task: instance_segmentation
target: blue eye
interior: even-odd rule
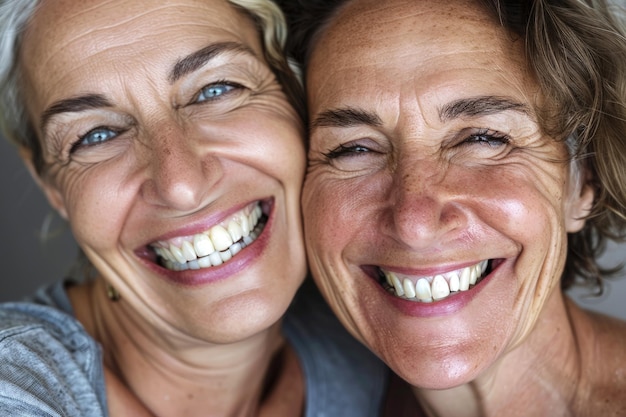
[[[228,93],[233,90],[237,89],[239,86],[231,83],[223,82],[219,82],[212,84],[208,85],[201,89],[199,94],[196,99],[196,102],[202,102],[207,101],[214,100]]]
[[[109,140],[117,136],[119,132],[113,130],[109,128],[103,127],[98,127],[93,129],[84,135],[80,136],[78,141],[72,146],[71,152],[75,151],[78,148],[84,146],[91,146],[100,144]]]
[[[77,141],[73,144],[70,150],[70,154],[74,153],[74,152],[83,147],[88,147],[98,145],[108,141],[118,136],[120,132],[106,127],[98,127],[91,130],[85,134],[79,137]]]

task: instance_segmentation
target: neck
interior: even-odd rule
[[[74,290],[74,296],[70,293],[77,316],[92,336],[99,341],[103,348],[108,400],[112,408],[120,401],[124,404],[135,402],[135,407],[144,410],[145,415],[190,416],[219,416],[240,417],[257,416],[263,410],[266,399],[275,399],[274,390],[284,378],[297,378],[301,382],[301,375],[293,373],[294,363],[285,359],[286,343],[281,334],[279,323],[252,337],[229,344],[213,344],[180,334],[163,323],[161,331],[138,314],[123,299],[113,303],[107,297],[102,280],[97,280],[87,286],[79,287]]]
[[[506,415],[512,417],[534,415],[569,416],[576,396],[581,373],[581,357],[575,329],[570,320],[567,308],[560,292],[556,291],[531,332],[521,344],[505,354],[499,361],[475,380],[457,387],[445,390],[428,390],[413,388],[414,393],[428,416],[482,417]]]

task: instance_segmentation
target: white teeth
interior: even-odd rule
[[[154,251],[161,259],[162,265],[169,269],[179,271],[189,269],[197,269],[220,265],[229,260],[256,239],[264,226],[258,221],[263,215],[260,204],[256,203],[245,208],[233,216],[231,221],[213,227],[203,233],[199,233],[192,236],[177,238],[168,242],[160,241],[153,244]]]
[[[193,246],[197,256],[202,257],[206,256],[215,251],[213,244],[210,239],[206,234],[198,234],[194,236]]]
[[[187,262],[185,261],[187,261],[182,252],[181,249],[178,248],[172,245],[171,244],[169,249],[174,258],[177,262],[182,264]]]
[[[460,282],[458,274],[454,273],[450,278],[449,284],[449,288],[451,292],[455,292],[459,291],[460,287]]]
[[[403,287],[405,294],[406,298],[414,298],[416,294],[414,285],[413,284],[409,279],[404,279],[403,283]]]
[[[190,242],[186,241],[184,241],[182,245],[182,253],[184,257],[187,261],[192,261],[197,259],[197,256],[194,248]]]
[[[221,258],[224,263],[232,258],[232,254],[231,253],[228,249],[222,252],[219,252]]]
[[[404,294],[404,290],[402,285],[399,279],[394,275],[392,275],[392,282],[395,289],[397,295],[399,296],[403,296]]]
[[[461,273],[459,278],[460,284],[460,291],[465,291],[469,289],[470,281],[470,269],[468,268],[464,268]]]
[[[418,299],[422,301],[428,302],[432,301],[431,287],[429,283],[426,278],[422,278],[417,281],[416,286],[416,294]]]
[[[242,234],[243,236],[247,236],[251,231],[250,223],[247,216],[241,216],[240,221],[240,225],[242,230]]]
[[[212,253],[207,257],[210,259],[212,267],[213,266],[218,266],[222,264],[223,262],[219,252],[217,251],[216,251]]]
[[[199,258],[197,261],[200,267],[203,268],[211,267],[212,265],[211,261],[210,256],[204,256],[206,257]]]
[[[387,271],[382,271],[386,280],[388,290],[400,297],[407,299],[429,302],[441,300],[447,297],[452,293],[463,291],[467,291],[470,287],[476,284],[486,271],[488,266],[488,261],[481,261],[480,263],[455,271],[448,272],[430,277],[421,277],[415,282],[415,278]]]
[[[233,256],[240,252],[243,248],[242,244],[238,242],[236,243],[234,243],[229,249],[229,250]]]
[[[221,226],[216,226],[211,228],[209,236],[214,245],[214,246],[217,251],[221,251],[226,250],[229,246],[233,244],[231,237],[227,230]]]
[[[237,222],[233,221],[230,221],[228,225],[228,232],[233,242],[236,242],[240,240],[243,236],[243,232],[242,228]]]
[[[254,209],[251,214],[252,216],[251,218],[253,219],[252,223],[255,224],[256,224],[258,220],[262,215],[262,211],[260,206],[258,204]]]
[[[432,297],[434,300],[438,300],[442,299],[446,297],[450,294],[450,289],[448,283],[442,275],[436,275],[432,283],[432,289],[431,287]]]
[[[472,268],[468,268],[470,269],[470,285],[475,285],[478,277],[479,275],[479,273],[476,267]],[[478,268],[480,268],[479,265]]]

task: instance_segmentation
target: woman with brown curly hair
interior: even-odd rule
[[[626,40],[623,26],[603,1],[391,0],[303,1],[285,2],[294,36],[294,47],[305,67],[310,133],[309,165],[303,193],[306,244],[314,277],[342,323],[411,386],[419,416],[626,416],[626,322],[580,309],[563,291],[574,284],[600,284],[603,274],[596,261],[606,239],[623,238],[626,230]]]

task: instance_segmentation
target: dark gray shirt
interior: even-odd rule
[[[41,289],[32,301],[0,304],[0,416],[31,416],[108,417],[101,352],[99,344],[87,334],[81,324],[74,318],[72,308],[61,282]],[[305,376],[306,396],[305,417],[374,417],[380,414],[389,377],[388,369],[372,354],[349,335],[341,326],[312,284],[307,281],[298,293],[284,320],[283,331],[298,355]]]

